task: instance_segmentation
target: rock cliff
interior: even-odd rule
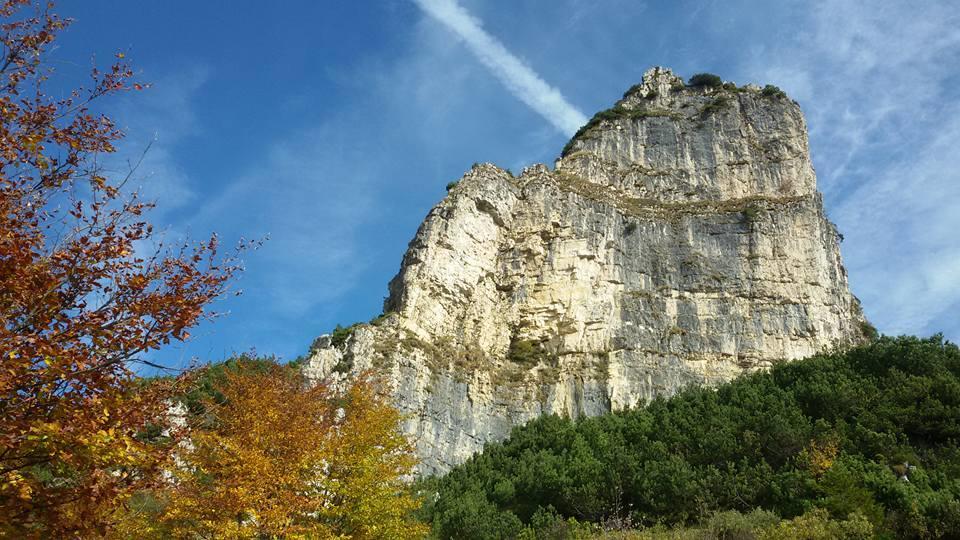
[[[423,473],[443,472],[493,441],[507,437],[511,428],[542,414],[593,415],[637,405],[690,384],[715,384],[780,361],[802,358],[822,349],[859,341],[866,325],[856,299],[849,292],[836,229],[825,217],[809,155],[805,122],[798,105],[771,87],[687,86],[669,70],[655,67],[611,109],[597,114],[572,140],[552,170],[543,164],[529,167],[518,176],[488,163],[472,167],[428,215],[415,236],[390,287],[383,317],[352,328],[347,339],[318,338],[303,369],[314,379],[343,379],[371,368],[386,377],[418,450]]]

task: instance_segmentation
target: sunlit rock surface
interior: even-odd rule
[[[418,450],[422,473],[443,472],[481,449],[484,443],[505,438],[512,427],[543,414],[594,415],[637,405],[690,384],[718,384],[742,373],[860,340],[864,321],[857,301],[849,291],[835,226],[825,217],[809,155],[805,121],[796,102],[756,87],[686,87],[671,71],[656,67],[600,120],[579,134],[552,168],[535,164],[516,177],[492,164],[475,165],[425,218],[392,281],[384,317],[372,324],[358,326],[346,343],[333,347],[328,337],[318,340],[304,369],[313,379],[345,379],[370,369],[386,377]]]

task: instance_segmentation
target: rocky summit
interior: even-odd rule
[[[485,443],[505,438],[513,427],[550,412],[576,418],[636,406],[691,384],[712,385],[758,369],[860,341],[869,327],[848,287],[835,226],[826,218],[809,155],[805,121],[798,105],[774,87],[740,86],[716,81],[689,86],[669,70],[655,67],[612,108],[597,114],[569,143],[553,167],[533,165],[517,176],[492,164],[475,165],[428,214],[406,252],[380,318],[316,340],[303,369],[314,380],[343,381],[371,369],[386,379],[421,459],[421,473],[443,472],[479,451]]]

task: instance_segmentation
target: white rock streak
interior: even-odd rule
[[[503,83],[512,94],[565,134],[571,135],[587,121],[586,116],[567,101],[559,91],[546,83],[529,67],[507,49],[503,44],[484,30],[480,21],[454,0],[413,0],[424,12],[444,25],[461,38],[474,55]]]

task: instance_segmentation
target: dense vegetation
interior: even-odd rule
[[[215,315],[209,305],[225,294],[240,265],[232,256],[223,257],[215,234],[203,242],[178,242],[155,231],[147,216],[154,205],[140,198],[131,186],[140,182],[132,162],[129,172],[106,166],[124,132],[100,109],[104,99],[146,88],[121,53],[77,82],[69,76],[83,63],[62,55],[57,40],[69,24],[48,0],[0,0],[0,321],[0,538],[100,538],[115,519],[116,508],[137,493],[165,480],[157,472],[176,446],[149,444],[142,439],[143,426],[163,415],[171,389],[160,383],[142,389],[134,376],[134,364],[150,364],[152,352],[172,342],[188,339],[191,328]]]
[[[937,335],[931,339],[885,337],[861,347],[777,366],[770,372],[750,375],[718,388],[691,388],[670,399],[657,399],[645,408],[577,421],[549,415],[515,430],[507,441],[491,446],[442,478],[427,479],[419,486],[425,495],[424,518],[432,523],[434,534],[447,538],[508,538],[523,534],[524,525],[539,524],[539,530],[570,531],[573,521],[628,527],[680,527],[708,523],[724,512],[744,519],[758,509],[799,524],[822,520],[824,528],[845,526],[895,537],[948,537],[960,528],[960,350]]]
[[[158,444],[168,444],[171,433],[181,441],[174,458],[160,469],[167,480],[137,493],[130,501],[115,503],[119,508],[105,536],[115,538],[420,538],[426,530],[410,513],[418,506],[405,481],[415,461],[410,444],[399,430],[400,414],[388,404],[373,382],[362,376],[346,389],[307,384],[299,370],[278,364],[274,359],[244,356],[187,373],[181,402],[187,405],[166,430],[149,434]]]
[[[698,73],[689,78],[688,85],[694,87],[700,86],[719,87],[723,85],[723,79],[717,75],[709,73]]]
[[[58,17],[49,1],[0,0],[0,104],[0,315],[0,538],[417,538],[427,529],[410,518],[417,505],[404,482],[413,467],[412,447],[399,430],[401,418],[373,382],[362,377],[348,388],[307,385],[297,370],[271,359],[241,358],[172,378],[138,380],[131,365],[171,341],[185,341],[240,268],[234,258],[218,256],[218,240],[142,251],[157,239],[145,214],[152,206],[123,188],[130,176],[112,176],[101,164],[124,134],[94,107],[102,98],[143,87],[121,52],[107,68],[93,69],[86,89],[57,78],[48,55],[70,20]],[[934,340],[903,338],[781,367],[714,390],[695,388],[642,409],[578,422],[552,417],[539,419],[443,478],[422,481],[423,515],[437,535],[450,538],[563,537],[594,534],[598,523],[607,528],[661,527],[637,534],[677,537],[861,537],[875,532],[906,537],[944,537],[960,530],[960,449],[960,359],[956,347]],[[604,121],[677,114],[663,109],[621,106],[596,114],[575,138]],[[536,364],[546,353],[528,340],[514,340],[509,357],[518,364]],[[697,74],[689,84],[737,90],[714,75]],[[330,345],[343,348],[358,325],[333,330]],[[718,111],[726,98],[718,95],[703,111]],[[784,97],[781,90],[767,85],[763,96]]]
[[[768,84],[764,86],[761,92],[763,96],[769,97],[782,98],[786,97],[786,94],[778,87],[774,85]]]

